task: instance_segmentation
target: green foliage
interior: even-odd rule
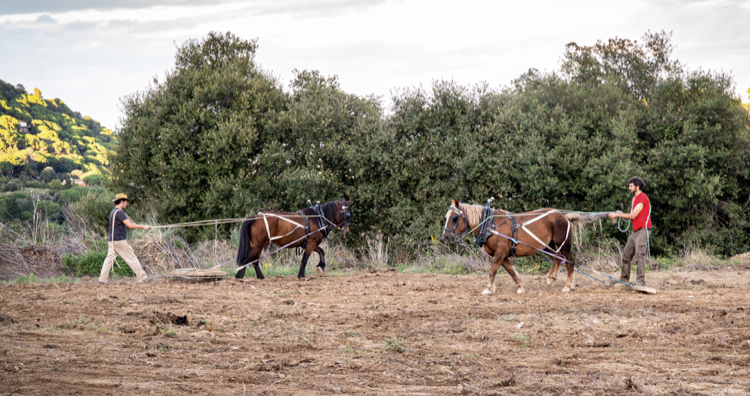
[[[107,256],[107,249],[102,250],[88,250],[85,254],[80,256],[68,255],[64,255],[63,262],[65,267],[69,275],[76,277],[84,276],[99,277],[104,261]],[[115,275],[122,276],[134,277],[135,275],[128,265],[124,261],[119,255],[116,260],[118,262],[114,265],[113,272]]]
[[[78,169],[90,174],[108,174],[108,150],[114,142],[114,133],[88,117],[82,118],[80,114],[72,111],[59,99],[43,99],[40,89],[34,88],[34,94],[29,95],[21,85],[13,86],[0,79],[0,173],[17,178],[22,174],[39,175],[45,184],[57,177],[50,172],[65,173]]]
[[[85,192],[80,199],[70,204],[71,207],[75,213],[79,214],[86,223],[89,228],[95,229],[102,233],[107,232],[106,228],[108,223],[110,211],[113,209],[113,203],[110,196],[104,190],[85,189]]]
[[[33,273],[32,273],[27,276],[19,276],[16,280],[15,284],[30,284],[39,283],[41,279],[40,279]]]
[[[44,194],[31,193],[27,191],[15,192],[7,194],[0,194],[0,220],[6,221],[23,220],[33,220],[35,210],[39,219],[55,219],[59,213],[61,206],[52,200],[54,199],[48,195]]]
[[[5,184],[3,188],[4,191],[11,192],[17,191],[19,188],[19,184],[18,180],[14,179],[12,179]]]
[[[57,174],[56,173],[52,167],[45,167],[41,173],[40,174],[40,178],[42,181],[46,183],[52,181],[52,180],[57,178]]]
[[[109,178],[103,175],[97,174],[93,174],[95,175],[90,175],[83,178],[83,181],[91,186],[100,186],[104,187],[108,186],[109,182]]]
[[[66,206],[76,202],[86,195],[92,193],[97,194],[101,194],[106,191],[103,189],[95,189],[79,187],[74,187],[69,189],[63,190],[56,194],[56,202]]]
[[[354,200],[352,226],[354,244],[366,234],[381,232],[395,245],[412,247],[440,234],[443,216],[451,198],[477,203],[496,196],[495,207],[517,212],[545,207],[586,211],[630,210],[630,195],[625,184],[631,176],[642,176],[653,205],[652,255],[672,254],[688,241],[712,245],[720,255],[744,251],[750,240],[750,116],[733,93],[730,76],[702,71],[688,72],[671,57],[672,47],[667,33],[646,34],[641,41],[614,39],[591,46],[568,45],[559,72],[542,73],[532,69],[498,92],[481,85],[469,88],[450,82],[437,81],[430,89],[407,89],[394,94],[392,109],[386,116],[376,99],[343,93],[336,79],[307,71],[297,72],[288,94],[254,63],[255,41],[246,42],[232,35],[212,33],[202,41],[191,41],[178,49],[175,66],[166,79],[125,100],[125,117],[114,160],[113,185],[138,199],[153,200],[160,220],[171,222],[242,216],[269,209],[298,210],[308,199],[324,201],[344,197]],[[611,224],[605,223],[602,237],[626,238]]]
[[[383,343],[385,351],[391,352],[402,353],[406,351],[406,347],[404,346],[402,341],[398,339],[390,339],[386,338],[384,343]]]

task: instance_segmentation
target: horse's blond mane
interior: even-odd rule
[[[473,229],[474,227],[478,226],[481,221],[483,207],[479,205],[465,204],[460,204],[461,209],[466,215],[469,225],[469,229]]]

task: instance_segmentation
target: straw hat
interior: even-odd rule
[[[120,193],[116,195],[115,199],[113,199],[113,203],[114,202],[118,200],[124,200],[129,201],[127,195],[123,193]]]

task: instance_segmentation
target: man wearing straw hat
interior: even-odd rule
[[[131,221],[124,211],[127,207],[128,203],[128,198],[126,194],[121,193],[116,195],[114,200],[115,208],[109,213],[108,230],[108,253],[103,265],[99,280],[99,284],[106,284],[117,255],[119,254],[131,268],[136,275],[138,282],[145,282],[148,278],[145,272],[142,268],[138,259],[135,255],[132,248],[126,239],[126,234],[127,228],[134,229],[150,229],[150,225],[139,225]]]

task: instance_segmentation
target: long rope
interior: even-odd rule
[[[165,225],[150,226],[152,229],[165,228],[194,227],[221,224],[241,223],[245,221],[258,219],[263,217],[263,213],[260,214],[242,218],[228,218],[224,219],[202,220],[190,222],[176,223]],[[293,215],[287,215],[283,217],[298,218],[315,218],[322,217],[327,221],[332,224],[325,216],[319,215],[305,215],[295,214]]]

